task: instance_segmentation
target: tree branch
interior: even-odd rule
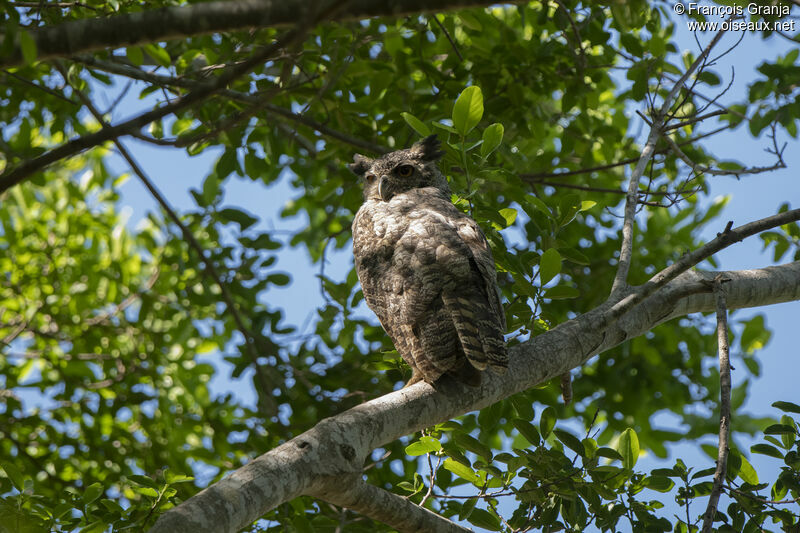
[[[782,157],[782,151],[776,151],[777,162],[773,165],[768,167],[747,167],[739,169],[720,170],[698,164],[691,160],[670,137],[666,132],[663,137],[669,145],[673,153],[697,174],[722,175],[732,175],[739,176],[747,174],[754,174],[777,170],[777,169],[786,168],[786,165]]]
[[[224,1],[198,3],[187,6],[168,7],[114,16],[78,20],[42,28],[31,32],[36,44],[37,61],[95,50],[116,48],[132,45],[163,41],[227,31],[294,25],[312,19],[318,3],[304,0],[237,0],[236,2]],[[327,15],[326,20],[350,20],[381,16],[401,16],[491,4],[495,2],[484,0],[393,0],[382,2],[370,0],[351,0],[346,8]],[[18,36],[12,48],[0,56],[0,67],[16,66],[24,62]]]
[[[348,480],[341,477],[330,478],[316,484],[315,488],[310,491],[309,495],[339,506],[346,507],[380,522],[389,525],[401,533],[463,533],[471,531],[423,507],[417,505],[407,499],[367,483],[361,479],[360,475],[351,475]]]
[[[730,422],[731,418],[730,398],[731,394],[731,378],[729,356],[727,311],[725,291],[722,285],[727,279],[720,277],[716,277],[712,284],[716,300],[717,332],[720,370],[720,423],[718,449],[718,455],[712,490],[704,516],[702,533],[710,533],[712,528],[722,487],[725,480],[729,447]]]
[[[610,315],[615,318],[620,317],[670,281],[719,251],[745,238],[775,227],[800,220],[800,208],[781,213],[752,222],[736,228],[731,228],[733,222],[729,222],[723,232],[718,234],[715,239],[695,250],[682,256],[679,260],[663,269],[642,285],[637,287],[629,294],[613,305],[610,310]]]
[[[0,176],[0,194],[19,183],[32,174],[59,160],[73,156],[85,150],[127,134],[163,117],[188,107],[220,90],[233,80],[245,74],[257,65],[264,62],[278,50],[299,37],[304,32],[299,28],[287,32],[272,44],[260,50],[243,62],[232,67],[210,82],[204,83],[194,91],[169,104],[139,115],[126,121],[74,139],[46,152],[38,157],[26,160],[15,167],[8,167]]]
[[[250,94],[228,89],[219,91],[220,96],[255,106],[266,112],[303,125],[346,144],[377,154],[382,154],[389,151],[386,147],[343,133],[304,115],[265,101],[262,93]],[[189,79],[148,73],[134,67],[114,62],[99,60],[89,56],[81,56],[74,59],[80,62],[104,71],[140,80],[161,86],[173,86],[196,90],[202,86],[202,82]]]
[[[637,206],[639,182],[654,153],[656,143],[667,120],[669,111],[679,92],[688,78],[703,64],[710,52],[723,36],[726,30],[720,30],[664,98],[662,105],[658,112],[654,117],[647,140],[636,166],[632,172],[629,182],[625,208],[618,268],[612,287],[611,294],[616,296],[627,287],[627,278],[630,267],[633,248],[633,224]]]
[[[668,283],[657,293],[615,321],[609,315],[610,305],[605,304],[509,350],[509,371],[502,376],[486,373],[478,390],[444,379],[434,388],[424,383],[419,383],[372,400],[320,422],[310,430],[254,460],[161,516],[150,533],[235,532],[277,505],[314,490],[314,481],[323,476],[361,475],[364,459],[372,449],[403,436],[471,411],[477,410],[548,380],[582,364],[593,355],[605,351],[674,317],[713,310],[716,304],[707,284],[719,274],[714,272],[687,271]],[[789,264],[750,271],[724,272],[723,277],[732,279],[727,288],[728,306],[732,309],[800,300],[800,261]]]

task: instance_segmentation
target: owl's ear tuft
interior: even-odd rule
[[[441,148],[441,143],[438,138],[437,135],[433,134],[414,144],[411,149],[418,157],[424,161],[438,161],[445,153]]]
[[[370,167],[372,163],[372,160],[366,157],[359,154],[355,154],[354,157],[353,163],[349,163],[348,167],[352,172],[359,176],[363,176]]]

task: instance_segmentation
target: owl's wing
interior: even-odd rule
[[[456,330],[461,348],[473,367],[482,370],[489,366],[502,373],[508,365],[504,339],[505,320],[497,286],[495,267],[490,248],[477,223],[459,210],[447,198],[431,198],[427,206],[426,214],[420,221],[426,235],[427,247],[435,250],[435,272],[438,279],[439,294],[445,310]]]
[[[442,297],[445,305],[451,316],[465,354],[474,367],[482,369],[489,365],[495,371],[504,372],[508,365],[507,355],[504,338],[505,328],[505,318],[497,286],[495,265],[489,245],[476,222],[460,212],[455,225],[456,233],[467,250],[463,252],[469,268],[468,273],[455,269],[460,275],[452,290],[443,290]]]
[[[506,326],[505,314],[501,303],[500,292],[497,282],[497,276],[495,264],[489,243],[478,225],[473,219],[465,216],[460,222],[458,229],[458,234],[471,251],[487,293],[490,305],[494,314],[499,318],[503,332],[505,332]]]

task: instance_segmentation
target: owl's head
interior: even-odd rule
[[[437,163],[444,153],[441,149],[441,144],[436,135],[431,135],[416,143],[410,148],[392,152],[372,160],[357,153],[354,157],[354,162],[349,165],[350,170],[364,179],[364,200],[371,199],[388,202],[394,195],[418,188],[434,187],[449,195],[450,191],[447,181],[437,167]]]

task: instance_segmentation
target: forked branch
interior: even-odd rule
[[[681,77],[666,96],[658,112],[654,115],[649,134],[646,142],[636,166],[631,174],[627,191],[622,232],[622,240],[617,270],[611,291],[612,297],[620,294],[627,287],[627,278],[630,267],[633,248],[633,227],[638,198],[639,182],[654,154],[655,146],[660,136],[668,118],[669,111],[686,80],[699,68],[703,65],[710,52],[718,43],[726,31],[722,30],[716,35]]]

